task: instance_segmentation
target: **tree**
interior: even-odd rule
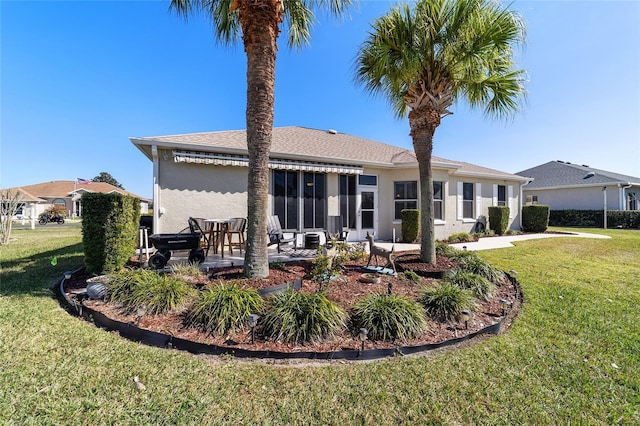
[[[9,243],[12,229],[12,221],[22,203],[22,194],[17,190],[8,189],[0,191],[0,245],[5,245]]]
[[[396,115],[400,118],[408,116],[412,140],[419,168],[420,198],[421,260],[432,264],[436,262],[433,206],[433,185],[431,163],[434,134],[443,117],[453,113],[448,110],[457,100],[466,100],[472,108],[482,107],[486,115],[503,119],[517,111],[524,96],[525,71],[515,69],[513,48],[524,42],[525,28],[520,16],[492,0],[418,0],[412,8],[408,5],[400,5],[392,8],[390,12],[374,21],[372,28],[356,57],[356,80],[372,93],[382,95],[389,100]]]
[[[110,184],[121,189],[125,188],[114,178],[107,172],[102,172],[91,180],[94,182],[102,182]]]
[[[269,174],[268,162],[271,147],[274,109],[275,64],[278,38],[281,24],[285,22],[288,29],[288,45],[299,46],[308,42],[314,7],[325,8],[338,17],[355,0],[171,0],[171,9],[185,18],[194,13],[204,13],[211,21],[216,36],[222,43],[231,44],[237,41],[241,35],[247,59],[247,95],[246,118],[247,147],[249,160],[247,197],[248,212],[246,248],[244,266],[244,274],[249,277],[268,277],[267,231]]]

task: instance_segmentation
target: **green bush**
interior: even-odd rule
[[[549,206],[545,205],[539,205],[527,205],[522,207],[522,227],[525,232],[545,232],[549,223]]]
[[[446,243],[440,241],[436,241],[436,255],[439,256],[451,258],[454,258],[459,250],[453,247]]]
[[[549,226],[595,227],[604,227],[604,210],[551,210],[549,217]],[[607,228],[640,229],[640,211],[607,210]]]
[[[125,269],[111,274],[108,278],[105,283],[106,296],[107,300],[119,302],[126,304],[128,303],[133,292],[133,288],[139,283],[140,271],[127,269]]]
[[[474,273],[461,270],[457,270],[447,279],[453,284],[465,289],[471,290],[476,298],[488,301],[494,295],[496,287],[489,280],[482,276]]]
[[[99,193],[85,193],[81,200],[83,208],[82,225],[83,242],[86,266],[90,273],[101,274],[105,272],[113,272],[122,269],[135,251],[139,223],[140,209],[140,203],[138,199],[130,196],[114,193],[107,194]]]
[[[415,242],[418,238],[420,227],[420,211],[416,209],[402,209],[401,212],[401,217],[402,221],[401,230],[403,242],[411,243]]]
[[[476,240],[472,235],[466,232],[461,232],[452,234],[448,237],[448,242],[453,243],[472,242]]]
[[[458,261],[459,267],[462,271],[469,272],[479,275],[496,284],[501,285],[506,281],[506,277],[503,271],[487,262],[481,258],[474,252],[465,252],[471,254],[464,255],[460,255],[455,259]]]
[[[263,324],[263,331],[264,335],[275,340],[281,340],[285,342],[300,342],[320,340],[332,336],[337,331],[345,326],[345,312],[337,305],[328,299],[325,294],[320,292],[307,294],[288,289],[287,291],[272,296],[269,301]]]
[[[146,313],[155,314],[162,314],[178,307],[186,302],[193,293],[193,288],[183,280],[170,275],[160,275],[150,270],[138,270],[134,271],[123,271],[112,274],[105,285],[108,299],[122,302],[131,312],[143,307]]]
[[[244,326],[248,316],[253,313],[261,312],[264,302],[257,290],[240,288],[235,282],[221,283],[212,288],[208,288],[200,292],[198,298],[186,316],[186,323],[190,326],[195,326],[211,333],[217,333],[222,336],[229,331]]]
[[[427,287],[422,290],[419,300],[424,307],[428,315],[435,319],[443,321],[449,321],[459,317],[462,310],[472,310],[475,305],[475,299],[471,290],[465,289],[446,281],[440,283],[437,287]]]
[[[417,282],[421,281],[422,277],[418,274],[412,270],[407,270],[403,272],[403,277],[408,280],[412,282]]]
[[[427,325],[421,305],[403,296],[382,294],[373,294],[358,301],[352,309],[351,319],[353,328],[356,334],[360,328],[366,328],[368,332],[368,338],[372,340],[392,341],[396,339],[406,339],[414,337],[426,330]]]
[[[490,229],[494,231],[496,234],[501,235],[507,230],[509,221],[509,216],[510,212],[509,207],[503,206],[491,206],[488,208],[489,212],[489,223]]]

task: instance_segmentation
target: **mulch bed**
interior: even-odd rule
[[[128,312],[117,304],[94,300],[84,300],[85,305],[121,322],[133,323],[142,328],[197,342],[253,350],[268,350],[284,352],[310,351],[323,352],[345,349],[359,349],[361,342],[346,330],[331,339],[303,344],[285,344],[263,339],[258,332],[256,344],[251,344],[250,330],[246,329],[219,336],[184,326],[184,308],[165,315],[146,315],[138,319],[135,314]],[[360,279],[363,272],[361,268],[367,262],[353,261],[347,263],[343,274],[329,283],[326,289],[327,297],[347,311],[358,300],[372,293],[386,293],[391,291],[395,294],[416,298],[424,285],[437,285],[438,279],[424,278],[418,283],[405,279],[402,270],[412,270],[422,275],[432,272],[440,272],[453,269],[458,265],[448,258],[438,256],[437,265],[429,265],[419,261],[419,253],[400,253],[395,263],[399,272],[397,276],[381,275],[381,282],[377,284],[363,283]],[[514,301],[512,314],[516,312],[519,305],[516,288],[510,282],[500,286],[493,300],[480,303],[467,329],[459,322],[444,323],[428,319],[428,331],[414,339],[394,342],[365,341],[365,349],[377,349],[438,343],[476,331],[501,320],[502,310],[498,300],[503,299]],[[309,293],[319,290],[319,284],[307,278],[312,268],[311,261],[287,262],[285,269],[270,269],[269,277],[261,279],[247,279],[242,276],[242,267],[237,266],[212,269],[198,278],[190,280],[194,286],[201,287],[221,281],[235,281],[242,286],[262,289],[303,278],[301,291]],[[79,273],[65,283],[65,292],[72,294],[85,287],[88,274]]]

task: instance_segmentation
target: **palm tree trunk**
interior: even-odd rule
[[[269,180],[269,172],[268,163],[271,146],[274,111],[274,89],[278,28],[280,13],[278,2],[242,1],[239,5],[239,14],[243,32],[243,39],[247,60],[247,107],[246,111],[247,143],[249,162],[247,200],[248,211],[246,248],[244,267],[245,276],[253,278],[267,277],[269,273],[267,245],[267,227]]]
[[[431,163],[433,144],[433,138],[435,130],[440,123],[440,115],[436,110],[423,109],[411,110],[409,114],[409,121],[411,130],[410,134],[412,138],[414,149],[418,163],[420,184],[420,227],[421,235],[420,239],[421,249],[420,258],[424,263],[436,264],[433,192],[433,180]]]

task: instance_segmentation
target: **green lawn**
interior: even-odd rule
[[[640,231],[590,230],[613,236],[610,240],[558,238],[521,242],[514,248],[481,252],[482,256],[503,269],[516,269],[526,299],[522,311],[507,334],[488,338],[458,351],[366,363],[340,363],[310,368],[273,367],[267,363],[247,363],[226,359],[215,364],[186,353],[148,347],[128,341],[69,315],[49,292],[49,286],[61,278],[64,271],[82,265],[81,235],[78,227],[51,227],[13,232],[16,241],[0,249],[0,424],[257,424],[274,425],[297,424],[556,424],[640,424]],[[131,380],[136,374],[148,388],[140,392]],[[50,264],[55,255],[58,264]]]

